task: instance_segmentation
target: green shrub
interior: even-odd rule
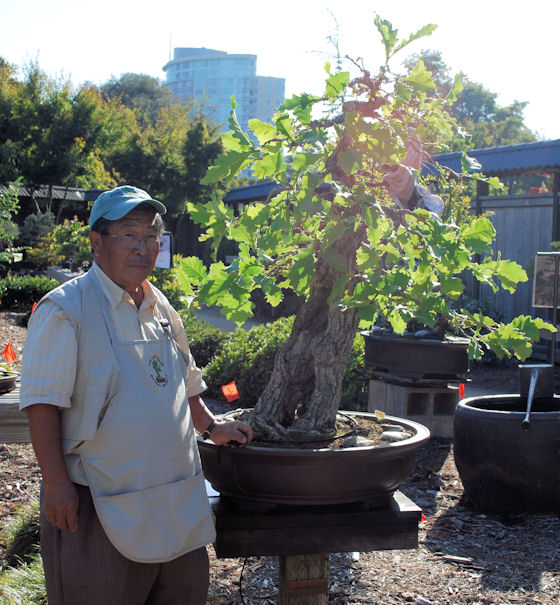
[[[252,407],[269,380],[276,352],[289,336],[293,322],[292,318],[282,318],[271,324],[263,324],[252,328],[248,331],[240,330],[227,334],[227,338],[223,340],[219,349],[208,365],[203,368],[203,376],[209,388],[208,396],[222,398],[221,387],[231,381],[235,381],[240,397],[239,404],[244,407]]]
[[[17,237],[19,232],[19,228],[12,219],[16,215],[19,208],[19,200],[18,195],[20,178],[16,182],[12,183],[4,193],[0,193],[0,262],[9,265],[14,261],[14,254],[22,252],[25,249],[21,247],[12,247],[14,241]],[[1,268],[3,273],[7,269]]]
[[[4,308],[18,308],[31,307],[34,302],[38,302],[44,295],[59,285],[59,282],[45,276],[24,276],[10,275],[0,280],[0,299]]]
[[[369,381],[369,376],[365,366],[364,338],[359,332],[355,337],[353,342],[352,353],[344,374],[342,386],[342,393],[340,409],[358,411],[367,411],[368,405]]]
[[[65,259],[59,254],[54,252],[48,245],[46,238],[42,238],[35,247],[26,250],[24,257],[26,265],[37,271],[45,271],[50,266],[57,266]]]
[[[502,314],[488,299],[479,300],[463,294],[457,299],[457,301],[450,302],[450,308],[457,310],[463,309],[473,313],[481,313],[490,317],[497,322],[505,321]]]
[[[502,313],[487,299],[478,300],[463,294],[458,300],[450,304],[450,308],[459,309],[464,309],[472,313],[481,313],[491,318],[498,323],[504,320]],[[498,365],[510,365],[512,361],[506,357],[499,359],[493,350],[486,350],[481,360],[471,360],[469,363],[471,368]]]
[[[41,238],[47,236],[50,231],[54,228],[55,217],[53,213],[49,212],[47,212],[40,214],[30,214],[25,217],[23,225],[20,231],[19,238],[20,243],[27,246],[35,246]]]
[[[219,341],[212,341],[208,348],[208,354],[213,346],[218,347],[208,363],[203,363],[190,346],[198,365],[203,368],[203,376],[208,386],[207,396],[222,399],[221,387],[234,380],[240,395],[239,405],[245,407],[253,406],[269,380],[277,351],[290,335],[294,317],[280,319],[273,323],[259,325],[248,331],[242,330],[227,334],[222,334]],[[363,337],[357,333],[353,344],[352,355],[344,376],[341,409],[358,410],[367,410],[368,379],[364,364],[364,346]],[[189,342],[196,337],[187,331]],[[203,335],[202,340],[208,342],[211,338]],[[197,326],[191,325],[191,330]]]
[[[55,266],[64,261],[77,264],[91,264],[92,257],[91,252],[91,246],[88,235],[90,226],[81,222],[75,217],[71,219],[67,219],[61,224],[57,225],[45,236],[40,239],[35,247],[26,252],[26,261],[37,269],[42,270],[49,266]]]
[[[220,348],[224,340],[228,339],[228,334],[206,322],[195,318],[187,318],[183,320],[185,331],[191,352],[197,364],[201,368],[209,364]]]

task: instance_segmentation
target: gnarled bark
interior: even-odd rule
[[[251,423],[257,431],[273,439],[306,439],[330,436],[334,431],[336,415],[341,396],[344,371],[351,354],[352,345],[359,321],[355,309],[343,311],[328,306],[327,301],[337,275],[324,263],[318,263],[316,273],[312,281],[309,297],[296,316],[291,335],[278,352],[270,380],[258,401],[251,418]]]

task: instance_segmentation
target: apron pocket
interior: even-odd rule
[[[134,561],[148,563],[169,561],[195,549],[213,542],[215,538],[215,533],[212,514],[207,495],[203,475],[200,473],[191,478],[143,490],[108,496],[95,496],[95,488],[90,485],[99,519],[108,537],[118,551],[126,557]]]

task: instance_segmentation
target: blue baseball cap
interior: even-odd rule
[[[104,218],[111,220],[118,220],[127,214],[142,203],[146,203],[152,206],[160,215],[164,215],[167,211],[165,206],[160,202],[151,198],[149,194],[144,190],[128,185],[117,187],[98,196],[94,203],[90,214],[89,223],[91,228],[99,218]]]

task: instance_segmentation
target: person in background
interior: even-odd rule
[[[409,128],[409,137],[406,144],[406,156],[401,165],[391,173],[384,175],[383,182],[397,205],[402,209],[414,210],[416,208],[422,208],[440,216],[445,206],[442,199],[421,185],[417,184],[410,168],[420,171],[422,164],[422,143],[418,136],[414,134],[413,130]]]
[[[205,604],[209,579],[207,545],[215,540],[214,525],[198,453],[195,430],[220,445],[244,445],[252,441],[252,428],[240,422],[217,422],[199,395],[207,388],[191,355],[180,319],[163,294],[147,281],[159,252],[165,206],[137,187],[122,186],[99,195],[91,211],[89,236],[94,256],[93,266],[87,273],[56,288],[40,301],[30,321],[24,348],[20,407],[27,412],[32,442],[42,473],[41,504],[41,546],[49,605],[82,605]]]

